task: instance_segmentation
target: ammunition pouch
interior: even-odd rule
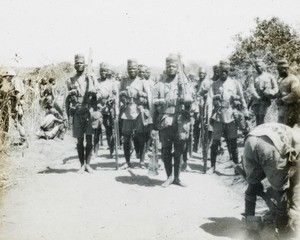
[[[188,140],[189,138],[191,126],[191,121],[189,117],[188,119],[186,115],[180,114],[177,119],[177,139],[180,140]]]
[[[90,122],[93,129],[97,129],[101,126],[102,122],[102,114],[98,111],[93,111],[95,112],[91,112],[90,117]]]

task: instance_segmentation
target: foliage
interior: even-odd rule
[[[300,60],[300,55],[295,53],[300,52],[300,40],[299,35],[296,31],[276,17],[274,17],[269,20],[260,20],[258,17],[256,20],[256,28],[251,31],[251,35],[244,38],[239,34],[235,36],[236,46],[235,50],[230,57],[231,64],[235,67],[238,66],[239,68],[248,69],[249,65],[255,62],[256,59],[262,59],[269,66],[271,70],[275,70],[277,60],[281,58],[286,58],[290,63],[299,62]]]

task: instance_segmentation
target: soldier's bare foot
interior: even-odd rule
[[[172,176],[168,177],[168,178],[161,186],[166,188],[167,187],[172,184],[174,180],[173,176]]]
[[[179,178],[175,178],[173,182],[173,184],[183,187],[186,187],[186,184],[182,182]]]
[[[77,172],[77,173],[82,174],[84,173],[85,169],[85,165],[82,165],[78,171]]]
[[[146,169],[146,164],[144,162],[140,162],[140,168],[142,169]]]
[[[181,171],[184,171],[182,172],[186,171],[187,167],[187,163],[185,162],[183,162],[181,166]]]
[[[126,163],[119,169],[124,170],[128,169],[133,167],[132,166],[131,163]]]
[[[210,169],[205,172],[210,175],[214,173],[215,173],[216,169],[215,171],[215,167],[211,167]]]
[[[93,173],[94,171],[89,164],[86,164],[85,169],[88,173]]]

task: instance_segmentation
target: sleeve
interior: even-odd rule
[[[244,96],[241,84],[237,81],[236,80],[237,92],[240,97],[241,104],[241,108],[243,109],[241,109],[244,115],[247,116],[249,115],[248,112],[247,106]]]
[[[282,101],[286,104],[290,104],[295,103],[298,101],[300,93],[299,92],[300,87],[300,83],[299,79],[294,76],[292,76],[290,82],[290,93],[282,97]]]
[[[207,99],[208,113],[207,111],[208,115],[208,119],[209,119],[212,117],[213,107],[213,84],[212,84],[208,91]]]
[[[266,83],[266,86],[263,92],[264,96],[270,99],[274,98],[278,92],[278,85],[273,75],[269,74],[267,79],[265,79],[269,82]]]
[[[249,85],[249,89],[251,94],[251,97],[255,99],[260,99],[260,97],[256,89],[255,84],[255,79],[252,79],[252,80]]]

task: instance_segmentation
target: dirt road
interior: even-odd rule
[[[218,165],[219,174],[210,175],[202,174],[202,162],[197,155],[189,161],[191,171],[182,173],[181,178],[189,186],[185,188],[173,185],[168,188],[161,188],[161,183],[166,179],[164,170],[160,171],[158,177],[148,177],[148,170],[136,168],[129,170],[115,170],[114,159],[108,159],[108,151],[103,149],[99,151],[100,157],[93,157],[92,166],[96,171],[92,174],[76,174],[79,164],[76,157],[75,140],[67,135],[65,140],[41,140],[31,139],[29,148],[11,153],[9,157],[6,172],[12,184],[5,190],[1,212],[1,233],[0,238],[4,240],[34,240],[45,239],[49,240],[82,239],[93,240],[99,239],[148,240],[158,239],[260,239],[257,234],[251,234],[243,225],[241,221],[241,214],[244,209],[243,195],[246,185],[242,178],[234,175],[229,161],[223,159]],[[119,162],[124,163],[123,154]],[[133,162],[138,163],[135,158]]]

